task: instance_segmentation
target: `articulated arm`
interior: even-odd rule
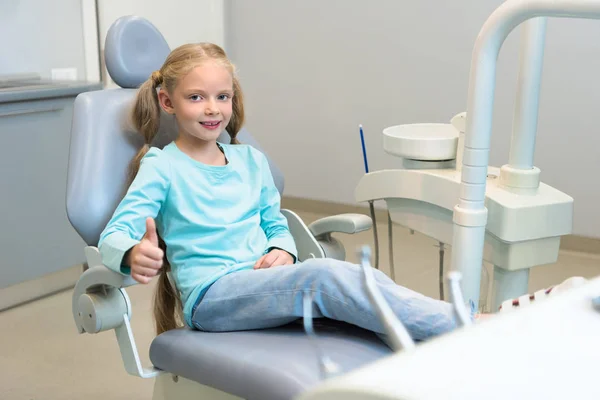
[[[98,249],[94,247],[86,247],[86,257],[90,268],[82,274],[75,287],[72,299],[72,312],[79,333],[96,333],[114,329],[126,370],[129,374],[145,378],[153,378],[162,372],[154,367],[148,369],[142,367],[130,324],[131,312],[131,304],[124,288],[136,284],[132,278],[113,271],[101,264],[101,259]]]

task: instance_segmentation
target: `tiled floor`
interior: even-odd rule
[[[95,335],[78,335],[71,315],[71,291],[67,291],[0,313],[0,399],[12,400],[117,399],[129,400],[148,399],[152,397],[153,381],[130,377],[124,370],[114,333],[106,332]],[[438,297],[438,250],[434,241],[418,234],[412,235],[402,228],[394,227],[394,253],[396,277],[398,283],[433,297]],[[530,290],[535,290],[561,281],[567,277],[575,275],[590,277],[600,275],[600,257],[582,254],[562,252],[556,264],[531,269]],[[147,350],[153,338],[151,307],[154,284],[146,286],[140,285],[127,289],[133,305],[132,325],[143,364],[148,364]],[[337,235],[346,247],[348,260],[356,261],[356,250],[363,244],[373,245],[372,230],[355,235]],[[378,226],[381,250],[380,267],[385,273],[389,271],[387,236],[387,227],[382,220]],[[307,224],[323,216],[315,214],[298,212]],[[446,252],[446,265],[450,259],[450,253]]]

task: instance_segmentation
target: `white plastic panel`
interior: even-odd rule
[[[337,399],[364,400],[409,400],[457,400],[484,399],[492,400],[521,399],[562,399],[595,400],[600,398],[600,386],[597,382],[597,361],[600,357],[598,338],[600,334],[600,312],[594,309],[594,301],[600,294],[600,279],[596,278],[583,286],[509,313],[499,314],[468,327],[419,345],[414,352],[402,352],[345,375],[326,382],[300,397],[300,400],[330,400]]]

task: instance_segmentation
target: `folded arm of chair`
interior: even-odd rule
[[[86,247],[86,257],[90,268],[82,274],[75,286],[72,299],[72,312],[79,333],[97,333],[114,329],[125,366],[126,371],[132,375],[147,378],[157,376],[161,371],[153,367],[149,368],[142,367],[130,324],[131,314],[131,304],[128,296],[124,289],[137,283],[131,277],[116,272],[101,264],[100,255],[96,247]]]
[[[298,256],[298,261],[304,261],[311,258],[325,258],[326,256],[323,249],[319,243],[315,238],[309,229],[298,215],[292,211],[287,209],[280,210],[287,220],[289,229],[297,248]]]
[[[346,256],[344,246],[337,240],[331,236],[331,233],[336,232],[351,234],[367,230],[372,227],[372,220],[367,216],[360,214],[342,214],[334,216],[322,218],[306,226],[300,217],[292,211],[283,208],[281,212],[287,219],[289,228],[297,247],[299,261],[304,261],[311,258],[332,258],[344,261]]]

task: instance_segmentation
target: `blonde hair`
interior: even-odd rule
[[[129,177],[131,183],[139,170],[140,162],[148,151],[158,131],[160,124],[160,106],[156,89],[160,86],[171,95],[179,80],[194,68],[209,60],[216,61],[228,69],[232,76],[233,82],[232,115],[226,129],[230,137],[230,144],[238,144],[237,135],[244,122],[243,94],[233,65],[222,48],[214,44],[208,43],[199,43],[182,45],[171,52],[160,69],[155,71],[151,75],[139,88],[133,107],[132,118],[133,126],[144,138],[144,144],[130,164]],[[171,271],[171,267],[166,257],[166,246],[163,240],[159,236],[159,246],[164,252],[163,267],[159,279],[154,299],[154,315],[157,335],[169,330],[177,328],[182,325],[182,305],[176,289],[169,280],[167,273]]]

